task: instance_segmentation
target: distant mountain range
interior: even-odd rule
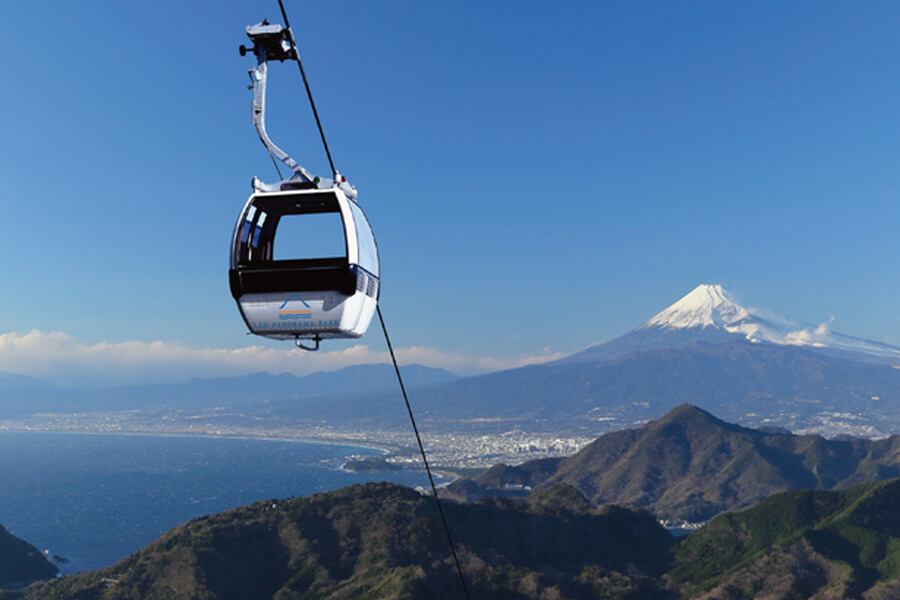
[[[426,424],[443,430],[470,427],[475,423],[501,423],[497,427],[598,433],[645,422],[687,402],[730,420],[753,426],[772,425],[791,429],[878,437],[900,431],[900,348],[862,340],[780,317],[764,318],[737,304],[720,285],[703,285],[626,335],[555,362],[464,378],[419,390],[413,395],[414,407]],[[370,423],[395,413],[396,395],[375,393],[343,398],[341,402],[321,403],[314,407],[315,413],[334,423],[363,418]],[[292,419],[311,407],[275,403],[267,409],[270,414]]]
[[[22,375],[6,373],[0,373],[0,391],[30,389],[47,387],[44,383],[38,379]]]
[[[529,461],[517,466],[497,465],[471,480],[461,479],[449,484],[444,493],[447,497],[470,501],[493,496],[521,495],[525,489],[547,489],[559,484],[570,485],[596,504],[615,503],[649,509],[660,517],[698,522],[707,520],[721,512],[745,508],[777,492],[800,489],[841,489],[858,483],[900,476],[900,435],[877,441],[859,439],[843,441],[829,440],[814,435],[800,436],[782,433],[770,433],[729,424],[693,406],[681,405],[660,418],[638,428],[607,433],[574,455],[566,458],[552,458]]]
[[[900,369],[828,356],[808,349],[731,340],[718,344],[691,342],[676,348],[662,348],[633,353],[606,361],[576,361],[526,367],[460,380],[418,391],[413,398],[421,414],[436,422],[449,423],[460,420],[503,419],[527,430],[530,423],[563,422],[601,428],[608,420],[618,428],[655,418],[679,404],[690,403],[735,421],[756,425],[766,422],[796,430],[814,426],[822,413],[851,413],[865,417],[856,421],[858,435],[884,434],[886,428],[900,426]],[[375,418],[396,400],[396,396],[373,395],[349,399],[324,410],[328,418],[339,419],[345,413]],[[285,416],[292,414],[286,406]]]
[[[197,378],[184,383],[118,387],[98,390],[72,390],[52,388],[35,379],[16,375],[0,374],[0,418],[12,418],[30,414],[50,412],[66,413],[70,412],[151,409],[165,406],[190,410],[224,406],[262,405],[271,401],[307,399],[323,396],[359,395],[399,388],[393,365],[385,364],[351,366],[332,372],[319,372],[300,377],[287,373],[276,375],[260,372],[244,376],[203,379]],[[458,376],[446,370],[415,365],[400,367],[405,384],[412,389],[457,380]]]
[[[703,285],[622,337],[554,362],[459,379],[446,371],[415,366],[403,368],[414,408],[424,426],[451,432],[482,428],[577,432],[591,435],[646,422],[683,403],[693,404],[729,420],[750,426],[771,425],[802,431],[877,437],[900,432],[900,348],[832,332],[825,326],[813,326],[783,317],[763,316],[738,304],[720,285]],[[37,388],[25,380],[4,387],[0,379],[0,418],[43,412],[73,412],[144,409],[165,406],[187,409],[230,407],[237,418],[277,420],[285,424],[305,420],[344,426],[391,428],[408,427],[390,365],[368,365],[299,378],[261,373],[242,377],[195,380],[185,383],[82,392]]]

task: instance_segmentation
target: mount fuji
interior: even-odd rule
[[[635,329],[605,344],[595,346],[566,358],[559,362],[589,362],[609,360],[631,353],[664,348],[676,348],[692,343],[723,343],[735,340],[743,340],[751,343],[801,347],[864,362],[878,362],[900,365],[900,348],[831,331],[828,323],[813,325],[792,319],[743,307],[721,285],[703,284]]]
[[[553,362],[462,378],[429,378],[414,390],[414,400],[422,426],[446,433],[455,431],[493,435],[513,430],[594,435],[647,422],[682,404],[691,404],[727,420],[749,427],[778,427],[797,432],[874,437],[900,432],[900,348],[832,332],[827,324],[815,326],[744,307],[719,285],[702,285],[633,330],[609,342]],[[336,385],[335,376],[347,384],[347,373],[339,373],[318,385],[314,376],[301,379],[266,374],[129,390],[101,391],[89,396],[22,386],[28,381],[0,382],[0,411],[17,416],[42,412],[150,409],[162,406],[196,409],[215,406],[216,423],[240,423],[273,430],[295,423],[308,427],[325,423],[355,430],[407,431],[406,413],[397,410],[397,391],[382,391],[368,384],[350,389]],[[372,382],[373,373],[367,373],[359,381]]]
[[[817,326],[741,306],[721,285],[702,285],[625,335],[557,361],[467,378],[416,391],[426,421],[439,424],[444,431],[450,426],[471,427],[473,423],[533,429],[540,427],[575,430],[616,429],[656,418],[680,404],[692,404],[728,420],[752,427],[776,427],[812,433],[874,437],[900,432],[900,348],[831,331],[827,324]],[[371,397],[352,406],[353,417],[378,419],[385,405]]]

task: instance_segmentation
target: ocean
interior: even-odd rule
[[[391,481],[409,486],[428,486],[425,472],[350,473],[339,469],[348,455],[369,456],[379,454],[378,450],[343,445],[236,438],[13,432],[1,432],[0,437],[0,521],[12,534],[69,561],[56,564],[64,574],[102,568],[126,557],[183,521],[266,499],[279,499],[337,489],[351,484],[372,481]]]

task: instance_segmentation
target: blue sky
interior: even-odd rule
[[[898,235],[900,228],[900,4],[892,2],[564,2],[497,1],[450,3],[285,0],[337,167],[357,186],[380,245],[383,278],[382,309],[402,359],[471,374],[566,354],[625,333],[702,283],[721,283],[747,306],[768,308],[811,323],[827,322],[837,331],[900,346]],[[384,359],[384,341],[375,326],[359,341],[329,343],[318,355],[301,354],[289,345],[247,336],[226,284],[229,237],[254,175],[271,182],[276,174],[250,122],[249,70],[254,60],[237,55],[246,26],[266,18],[280,22],[277,1],[237,1],[80,2],[7,0],[0,7],[0,30],[8,58],[0,110],[0,184],[7,207],[0,292],[0,370],[82,385],[179,379],[263,370],[307,372]],[[268,124],[273,140],[315,174],[330,175],[295,65],[271,67]]]

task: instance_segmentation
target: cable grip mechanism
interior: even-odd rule
[[[268,74],[267,63],[272,60],[280,61],[293,60],[299,62],[299,55],[290,28],[264,20],[260,23],[246,27],[247,34],[253,43],[251,49],[243,45],[239,46],[239,53],[245,57],[250,51],[257,57],[257,66],[249,71],[253,93],[252,110],[252,121],[262,142],[270,154],[289,167],[294,174],[288,181],[295,184],[300,183],[321,189],[335,187],[339,188],[352,200],[357,199],[357,190],[347,182],[346,178],[335,171],[332,180],[316,177],[298,163],[272,141],[267,133],[265,119],[267,78]],[[268,185],[255,180],[255,191],[280,191],[283,187],[284,181]]]

